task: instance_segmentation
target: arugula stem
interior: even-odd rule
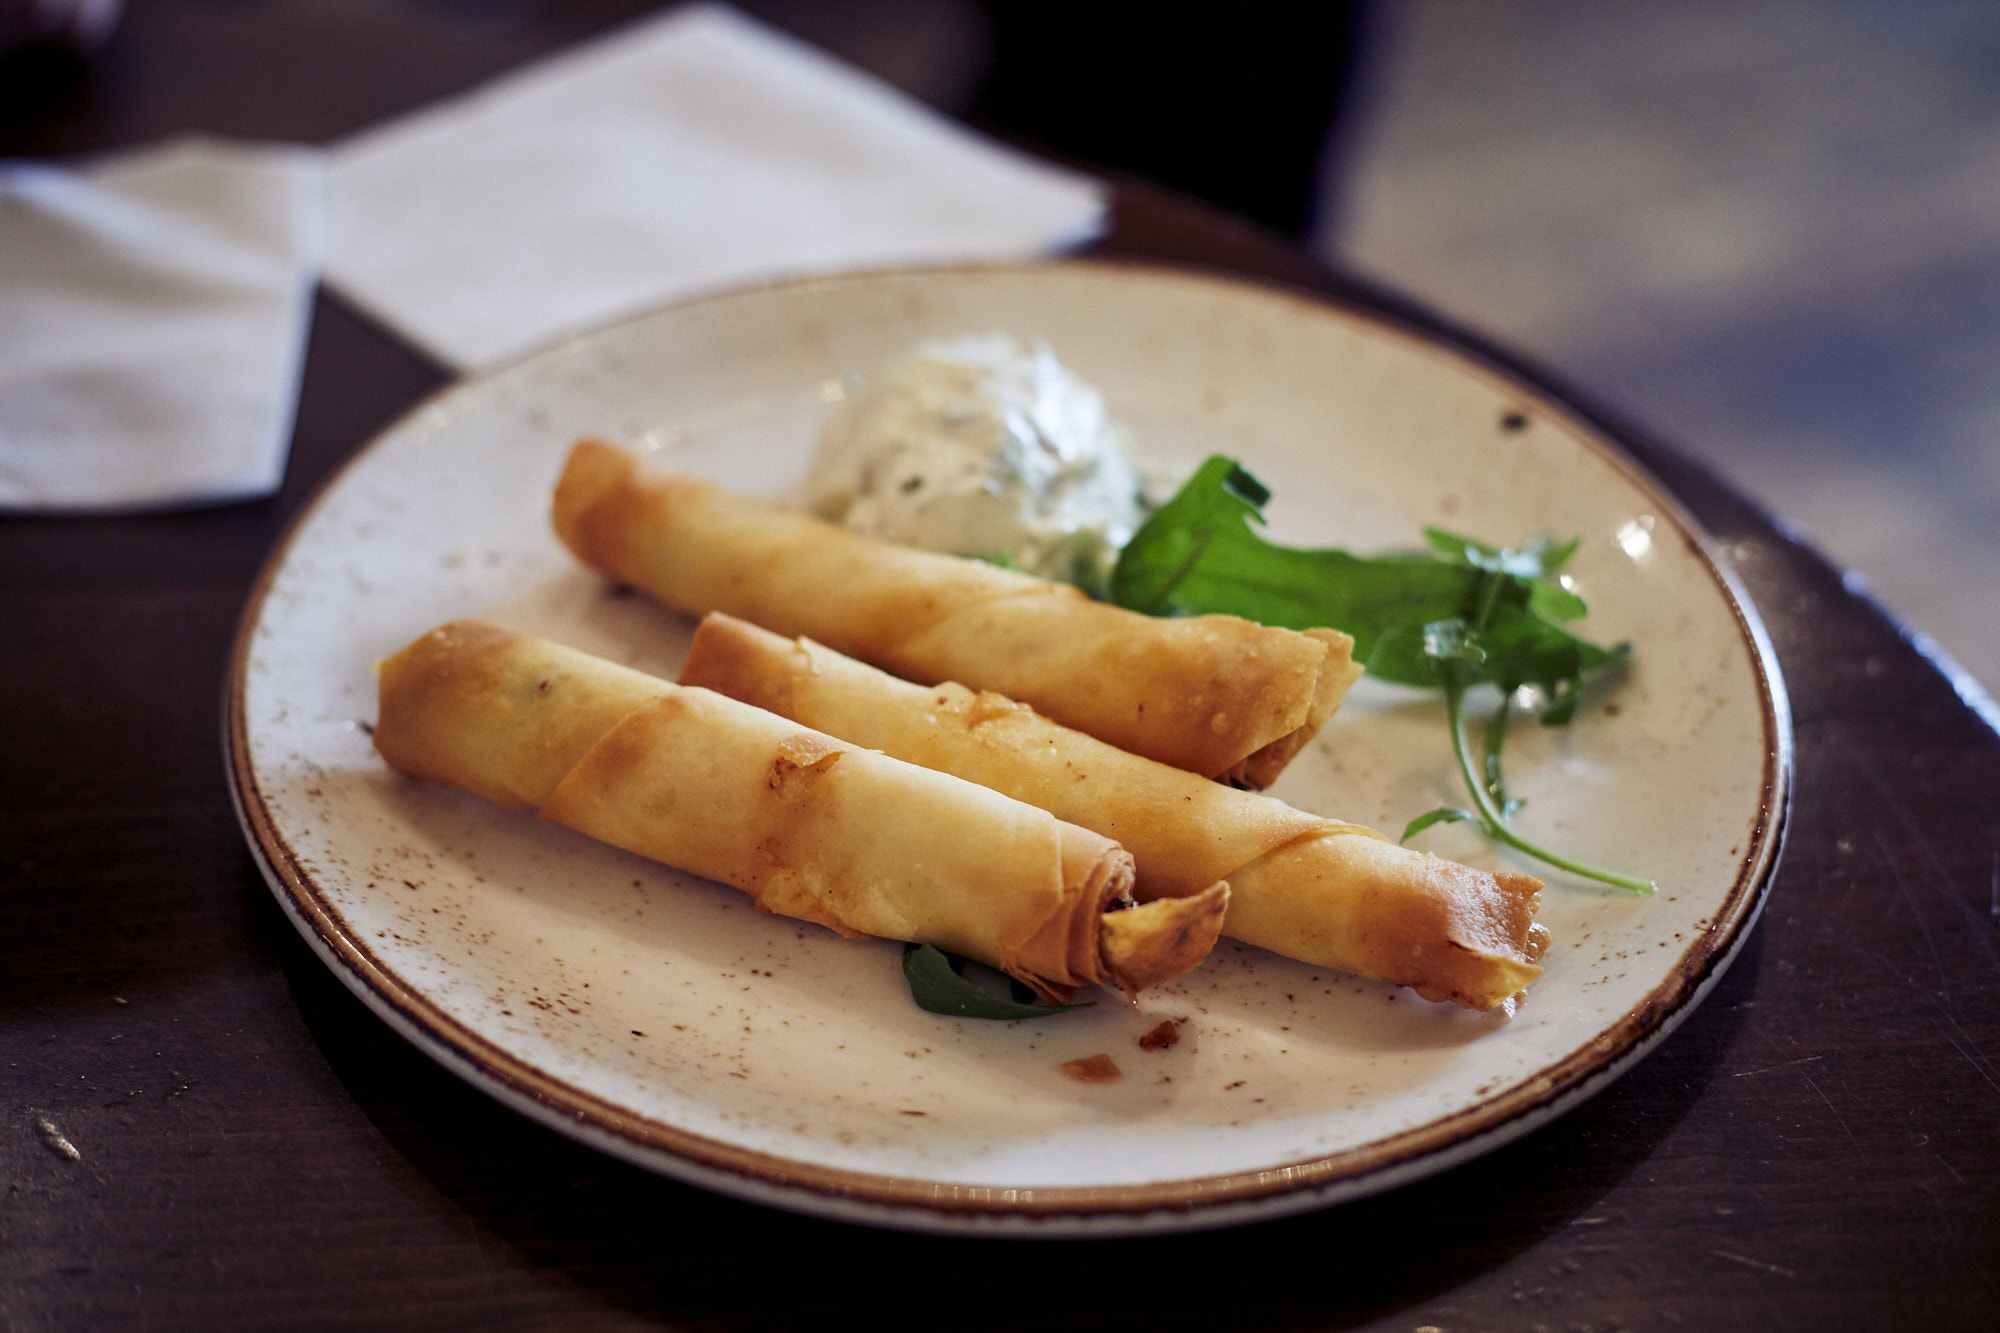
[[[1512,692],[1503,685],[1501,706],[1488,721],[1484,731],[1483,766],[1487,790],[1495,803],[1504,815],[1514,808],[1506,790],[1501,763],[1501,750],[1506,734],[1508,713]]]
[[[1449,728],[1457,761],[1481,819],[1489,836],[1558,869],[1635,894],[1650,895],[1658,890],[1655,882],[1581,863],[1543,848],[1514,831],[1494,803],[1486,782],[1482,781],[1475,766],[1463,719],[1464,684],[1454,669],[1446,673],[1445,693]]]
[[[1477,612],[1471,621],[1473,635],[1483,634],[1489,625],[1492,615],[1505,584],[1503,575],[1489,569],[1481,580]]]

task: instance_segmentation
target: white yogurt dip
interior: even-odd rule
[[[1129,431],[1109,415],[1101,394],[1059,363],[1046,343],[1029,346],[1009,334],[991,333],[925,342],[892,362],[877,381],[841,402],[824,426],[806,482],[805,502],[812,510],[858,531],[913,546],[994,560],[1102,595],[1115,557],[1143,518],[1141,480],[1128,455]]]

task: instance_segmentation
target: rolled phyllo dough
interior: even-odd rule
[[[894,545],[797,512],[742,497],[701,479],[649,467],[610,445],[584,440],[574,448],[554,496],[556,532],[582,560],[692,615],[720,610],[788,635],[806,635],[919,683],[955,680],[1030,703],[1045,715],[1125,749],[1192,772],[1251,788],[1265,787],[1332,715],[1361,669],[1351,661],[1351,638],[1334,630],[1291,631],[1222,615],[1163,620],[1093,601],[1074,588],[968,559]]]
[[[375,746],[391,766],[558,822],[610,844],[743,889],[761,910],[822,924],[847,937],[927,942],[994,966],[1055,1001],[1092,982],[1114,985],[1130,994],[1194,967],[1214,943],[1229,892],[1220,882],[1174,904],[1132,905],[1133,859],[1113,841],[983,787],[857,747],[704,688],[683,688],[556,644],[475,621],[459,621],[433,631],[381,664]]]
[[[1543,881],[1531,876],[1478,870],[1400,846],[1365,828],[1305,813],[1274,799],[1228,788],[1128,753],[1047,720],[1022,704],[953,684],[924,687],[901,681],[808,640],[790,640],[728,617],[712,614],[700,624],[681,682],[717,690],[860,745],[985,785],[1118,841],[1136,857],[1137,897],[1151,901],[1196,893],[1218,878],[1232,886],[1223,934],[1299,959],[1410,987],[1425,997],[1487,1011],[1538,977],[1547,932],[1535,922]]]

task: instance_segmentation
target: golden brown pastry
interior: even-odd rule
[[[924,687],[901,681],[808,640],[789,640],[727,616],[710,615],[696,635],[681,681],[726,693],[841,738],[987,786],[1118,841],[1137,858],[1137,897],[1156,900],[1190,894],[1221,878],[1232,887],[1223,933],[1295,958],[1410,987],[1426,998],[1489,1010],[1534,981],[1548,936],[1534,920],[1543,882],[1533,876],[1482,871],[1402,847],[1367,829],[1299,811],[1271,798],[1230,789],[1123,751],[1049,721],[1022,704],[953,684]]]
[[[1330,717],[1359,672],[1348,636],[1333,630],[1291,631],[1222,615],[1162,620],[1093,601],[1073,588],[971,560],[903,547],[847,531],[823,520],[742,497],[701,479],[649,467],[607,444],[584,440],[574,448],[554,496],[556,532],[582,560],[692,615],[721,610],[788,635],[807,635],[920,683],[954,680],[1028,702],[1047,716],[1119,747],[1209,777],[1252,788],[1266,787]]]
[[[1224,884],[1172,903],[1131,906],[1132,859],[1114,843],[991,790],[857,747],[706,689],[680,687],[550,642],[473,620],[435,629],[382,664],[376,748],[394,768],[540,814],[603,841],[745,890],[760,909],[822,924],[848,937],[929,942],[1004,970],[1050,1000],[1066,999],[1086,983],[1113,984],[1129,994],[1193,968],[1212,947],[1228,899]]]

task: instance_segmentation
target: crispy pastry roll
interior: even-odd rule
[[[706,689],[683,688],[547,641],[472,620],[435,629],[382,664],[376,746],[389,765],[558,822],[611,844],[743,889],[762,910],[822,924],[851,939],[886,938],[931,943],[1000,968],[1051,1000],[1066,999],[1085,983],[1113,984],[1129,994],[1190,969],[1206,955],[1217,934],[1229,891],[1220,882],[1177,902],[1132,906],[1133,859],[1112,841],[983,787],[856,747]]]
[[[924,684],[952,679],[1028,702],[1049,717],[1123,748],[1190,771],[1251,788],[1265,787],[1332,715],[1361,668],[1351,660],[1352,639],[1334,630],[1291,631],[1222,615],[1162,620],[1093,601],[1076,589],[972,560],[894,545],[803,514],[742,497],[701,479],[651,468],[610,445],[583,440],[573,450],[553,500],[554,528],[580,559],[692,615],[721,610],[786,634],[806,635]]]
[[[993,693],[975,693],[953,683],[925,688],[901,681],[807,640],[788,640],[726,616],[710,615],[696,635],[681,681],[731,695],[841,738],[985,785],[1121,842],[1137,859],[1137,896],[1151,901],[1193,894],[1220,877],[1232,887],[1223,933],[1295,958],[1414,988],[1423,997],[1489,1010],[1536,979],[1548,934],[1535,920],[1543,881],[1531,876],[1481,871],[1399,846],[1371,830],[1302,812],[1271,798],[1227,788],[1101,743]]]

